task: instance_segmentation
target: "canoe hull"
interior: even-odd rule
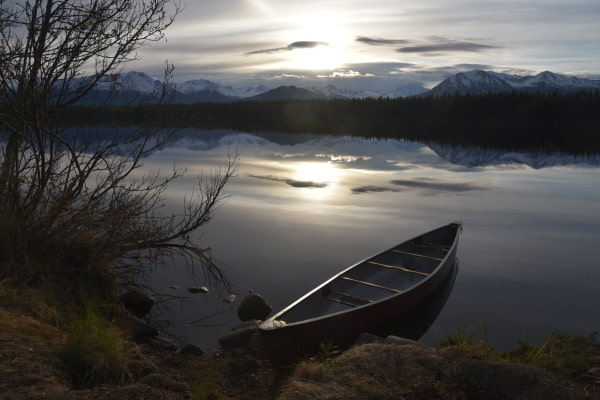
[[[454,224],[453,232],[455,236],[445,256],[429,276],[410,289],[387,297],[378,301],[352,308],[344,312],[339,312],[280,326],[274,325],[278,318],[284,317],[289,309],[302,306],[302,302],[327,286],[328,282],[320,286],[259,326],[267,354],[272,363],[276,365],[286,365],[320,352],[322,343],[330,343],[342,348],[351,345],[362,332],[373,330],[401,314],[415,308],[431,295],[448,277],[456,261],[457,240],[460,229],[460,224]],[[332,280],[360,265],[366,262],[362,261],[347,269],[336,276]],[[429,232],[430,235],[444,228],[440,228],[435,231]]]

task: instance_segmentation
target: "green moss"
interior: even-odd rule
[[[101,384],[118,384],[127,381],[129,376],[127,365],[132,347],[131,343],[124,338],[122,332],[110,324],[92,307],[88,306],[83,317],[74,320],[67,335],[63,355],[65,365],[75,387],[89,387]]]

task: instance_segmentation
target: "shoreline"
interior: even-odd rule
[[[268,361],[253,357],[240,348],[206,354],[194,354],[171,350],[147,341],[138,343],[127,341],[127,376],[119,384],[100,384],[85,388],[75,388],[70,380],[63,350],[71,328],[57,310],[28,290],[19,292],[0,287],[0,392],[14,400],[35,399],[110,399],[119,400],[142,398],[179,399],[306,399],[311,394],[332,399],[357,398],[419,398],[492,399],[525,395],[529,399],[600,399],[600,345],[593,334],[588,337],[571,337],[557,334],[560,339],[548,342],[542,347],[522,344],[520,350],[502,354],[494,352],[489,345],[462,332],[448,337],[446,341],[434,349],[411,341],[394,339],[370,339],[342,353],[324,351],[313,358],[285,369],[274,369]],[[522,361],[527,354],[533,356],[527,364]]]

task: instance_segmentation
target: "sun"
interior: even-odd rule
[[[300,41],[313,41],[321,44],[314,47],[297,49],[288,52],[283,63],[288,69],[303,70],[333,70],[340,67],[345,63],[348,56],[348,47],[352,42],[352,36],[347,31],[343,22],[337,14],[321,12],[317,13],[300,15],[290,20],[290,29],[286,34],[290,43]]]
[[[307,49],[301,49],[293,51],[286,63],[288,65],[293,69],[304,70],[332,70],[337,68],[340,64],[339,50],[328,45]]]

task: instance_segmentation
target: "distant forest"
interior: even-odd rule
[[[295,100],[262,102],[244,101],[225,103],[202,103],[190,105],[86,106],[76,107],[68,123],[80,125],[125,125],[212,129],[230,129],[251,132],[307,133],[356,136],[371,138],[389,138],[510,150],[526,150],[559,151],[573,153],[600,153],[600,93],[546,94],[511,94],[465,95],[441,97],[415,97],[395,99],[374,99]]]

